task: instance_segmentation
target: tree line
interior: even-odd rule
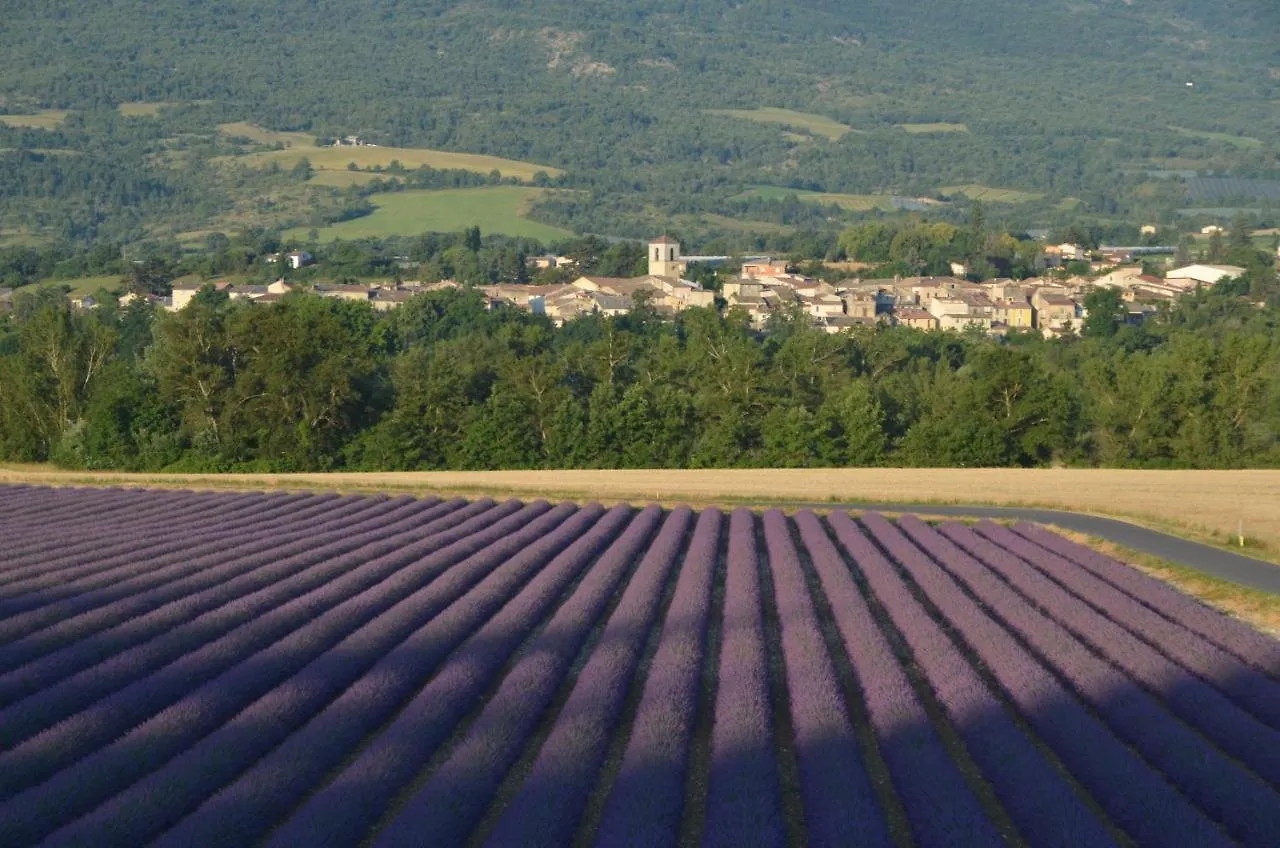
[[[20,299],[14,315],[0,318],[0,460],[52,461],[69,467],[150,471],[261,471],[644,467],[990,466],[1235,467],[1280,465],[1280,330],[1277,314],[1229,293],[1192,294],[1145,326],[1127,326],[1117,305],[1100,300],[1078,336],[1049,342],[1032,333],[1013,333],[1003,344],[978,336],[884,327],[830,336],[799,315],[781,316],[760,333],[740,313],[693,308],[670,320],[643,306],[625,317],[585,317],[560,327],[518,310],[487,310],[479,293],[466,289],[420,294],[392,313],[375,313],[368,305],[295,293],[272,305],[247,305],[206,289],[181,313],[158,313],[143,302],[80,313],[48,289]]]

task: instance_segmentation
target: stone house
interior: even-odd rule
[[[938,328],[938,320],[926,310],[911,306],[897,308],[893,313],[893,319],[897,324],[920,330],[933,330]]]

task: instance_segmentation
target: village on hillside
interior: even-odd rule
[[[831,333],[877,324],[900,325],[922,330],[952,330],[978,332],[998,337],[1011,330],[1035,330],[1050,338],[1078,331],[1086,314],[1085,295],[1094,288],[1109,287],[1120,290],[1129,323],[1138,324],[1178,297],[1245,273],[1241,266],[1197,263],[1171,269],[1161,278],[1148,273],[1137,260],[1144,248],[1104,248],[1092,254],[1073,243],[1045,247],[1044,264],[1048,272],[1070,263],[1089,263],[1091,275],[1052,274],[1024,280],[1002,279],[975,282],[965,279],[966,267],[953,263],[953,276],[874,278],[851,277],[834,283],[795,273],[787,262],[766,256],[744,257],[737,276],[723,277],[717,292],[685,277],[693,263],[723,267],[729,256],[684,256],[679,241],[663,235],[648,242],[648,273],[637,277],[581,276],[559,285],[504,283],[475,287],[485,298],[488,309],[511,308],[545,316],[557,325],[591,314],[622,316],[643,305],[667,317],[694,306],[742,310],[754,328],[766,331],[772,318],[806,316],[815,326]],[[275,302],[294,291],[370,304],[377,311],[393,310],[418,293],[462,287],[455,281],[293,285],[282,278],[264,286],[220,281],[175,281],[170,297],[130,292],[119,298],[120,306],[142,298],[168,311],[182,310],[203,288],[211,287],[233,299],[263,304]],[[531,267],[573,269],[573,259],[541,255],[528,260]],[[289,267],[297,270],[312,263],[311,253],[297,251],[267,260],[286,260]],[[97,304],[90,294],[71,299],[75,308],[93,308]],[[12,291],[0,289],[0,311],[11,307]]]
[[[999,279],[977,283],[958,277],[900,277],[889,279],[851,278],[834,284],[791,272],[786,262],[756,256],[743,263],[738,276],[724,281],[719,294],[727,308],[743,310],[755,328],[765,329],[772,315],[807,315],[814,325],[833,333],[860,326],[899,324],[922,330],[973,330],[999,336],[1011,329],[1039,329],[1047,338],[1075,331],[1085,316],[1084,295],[1095,286],[1120,288],[1132,324],[1158,311],[1158,304],[1246,272],[1237,266],[1197,264],[1174,269],[1161,279],[1147,274],[1128,251],[1113,251],[1100,260],[1099,269],[1111,269],[1100,277],[1036,278],[1023,280]],[[588,313],[624,314],[635,307],[638,295],[659,312],[671,314],[692,306],[712,306],[717,295],[682,277],[691,262],[723,261],[725,257],[682,257],[679,243],[665,236],[649,242],[648,275],[627,279],[584,276],[560,287],[500,284],[481,288],[493,306],[506,305],[546,315],[558,324]],[[1053,264],[1085,258],[1085,252],[1072,244],[1050,248]]]

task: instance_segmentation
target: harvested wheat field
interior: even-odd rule
[[[826,469],[426,472],[381,473],[172,475],[61,471],[40,467],[0,466],[0,483],[95,484],[261,489],[317,489],[567,498],[579,500],[687,502],[697,504],[817,502],[894,502],[918,504],[978,504],[1049,507],[1128,518],[1226,542],[1242,525],[1247,538],[1273,551],[1280,548],[1280,471],[1159,471],[1067,469]]]

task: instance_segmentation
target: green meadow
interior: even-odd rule
[[[228,136],[248,139],[259,144],[281,144],[283,149],[248,154],[241,156],[221,157],[221,161],[231,162],[252,167],[262,167],[274,162],[285,168],[291,167],[305,157],[317,172],[348,170],[352,162],[361,170],[369,170],[376,166],[386,168],[396,161],[410,170],[424,165],[432,168],[465,170],[485,174],[497,170],[504,176],[530,182],[540,170],[553,177],[563,173],[558,169],[548,166],[493,156],[427,149],[372,146],[318,147],[314,137],[306,133],[270,131],[245,122],[219,125],[218,130]]]
[[[995,188],[978,184],[965,184],[939,188],[939,192],[946,195],[953,195],[962,194],[974,200],[980,200],[985,202],[1014,204],[1028,202],[1040,199],[1043,195],[1036,193],[1010,189]]]
[[[322,241],[398,235],[414,235],[426,232],[451,232],[478,225],[482,232],[532,238],[547,241],[573,236],[571,232],[525,218],[530,206],[545,193],[544,189],[516,186],[494,186],[473,188],[432,190],[412,190],[375,194],[368,199],[377,207],[372,214],[318,229],[318,238]],[[289,238],[306,238],[310,228],[298,228],[286,234]]]
[[[724,116],[806,130],[813,135],[822,136],[832,141],[838,140],[844,135],[855,130],[848,126],[826,117],[819,115],[772,107],[760,107],[752,110],[736,110],[730,109],[706,110],[708,114]]]
[[[843,209],[854,211],[869,211],[873,209],[888,211],[894,210],[890,196],[881,195],[870,195],[816,192],[773,186],[758,186],[736,196],[742,198],[784,199],[789,196],[796,196],[799,200],[824,205],[836,205]]]
[[[1206,131],[1170,125],[1169,129],[1183,136],[1223,142],[1244,150],[1254,150],[1263,147],[1263,141],[1253,137],[1232,135],[1225,133]]]
[[[67,110],[60,110],[46,109],[34,114],[12,115],[0,115],[0,123],[13,127],[53,130],[62,123],[69,114]]]
[[[969,133],[968,125],[961,123],[954,123],[936,122],[934,123],[904,123],[898,125],[908,133],[913,134],[954,133]]]

